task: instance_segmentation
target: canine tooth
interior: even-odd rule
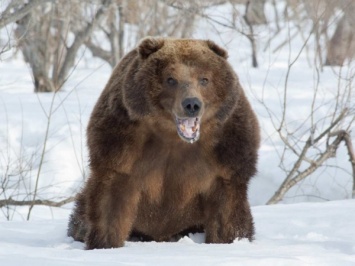
[[[185,132],[185,125],[181,124],[179,126],[181,131]]]
[[[193,126],[195,127],[192,127],[192,131],[195,133],[197,130],[197,126]]]

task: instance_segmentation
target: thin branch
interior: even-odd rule
[[[181,6],[175,5],[174,3],[168,4],[170,3],[166,3],[167,5],[173,8],[187,12],[193,14],[195,14],[201,17],[211,21],[216,24],[224,27],[230,29],[235,30],[239,33],[248,38],[249,38],[249,34],[244,32],[240,30],[234,25],[230,25],[217,20],[203,13],[199,12],[199,9],[193,8],[185,8]],[[201,7],[200,9],[202,9]]]
[[[44,163],[44,158],[46,153],[46,149],[48,141],[49,136],[49,132],[51,120],[53,113],[54,100],[55,100],[56,93],[53,93],[52,101],[51,102],[50,109],[48,114],[47,121],[46,130],[43,144],[43,148],[41,154],[41,156],[37,173],[34,191],[32,202],[30,205],[27,217],[27,220],[31,219],[30,218],[31,212],[35,203],[38,189],[39,182],[39,178],[41,173],[42,167]]]
[[[298,60],[303,51],[308,43],[312,35],[314,28],[313,28],[306,39],[298,53],[292,62],[290,62],[288,66],[286,75],[285,79],[284,90],[283,109],[282,117],[278,131],[281,132],[281,130],[283,127],[285,120],[286,114],[286,110],[287,100],[286,102],[288,84],[289,78],[290,73],[293,66]],[[288,54],[291,55],[291,52]]]
[[[343,120],[348,111],[349,110],[345,108],[335,120],[331,123],[329,127],[322,132],[318,137],[313,140],[313,142],[314,144],[318,142],[320,140],[326,135],[330,133],[331,130]]]
[[[73,202],[75,199],[75,197],[69,197],[65,199],[60,201],[42,200],[38,199],[33,201],[34,200],[14,200],[11,198],[3,200],[0,200],[0,208],[2,207],[11,205],[15,206],[19,206],[38,205],[42,205],[52,207],[60,207],[66,204]]]
[[[344,136],[346,135],[346,131],[339,131],[331,134],[331,136],[336,136],[336,139],[329,145],[327,147],[325,151],[319,155],[318,159],[314,161],[315,162],[303,171],[299,172],[295,177],[288,175],[288,176],[280,187],[275,193],[273,197],[271,197],[267,204],[273,204],[277,203],[282,200],[283,197],[289,189],[290,189],[296,184],[310,175],[314,172],[328,159],[334,156],[336,151],[338,148],[340,143],[344,140]],[[299,170],[300,165],[299,163],[298,167],[294,167],[295,171],[292,172],[292,174]],[[310,143],[310,139],[306,142],[305,149]],[[300,156],[296,164],[303,160]]]
[[[96,45],[89,39],[89,40],[85,42],[86,47],[89,49],[94,57],[97,57],[107,62],[112,66],[111,61],[111,55],[109,51],[107,51],[100,47]]]
[[[349,133],[345,131],[337,131],[339,132],[332,133],[331,136],[332,136],[335,134],[343,134],[343,139],[348,152],[349,158],[350,164],[351,162],[352,172],[353,181],[352,194],[352,198],[355,198],[355,155],[353,147],[351,138]]]

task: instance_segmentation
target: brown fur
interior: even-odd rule
[[[68,234],[78,241],[85,241],[88,249],[101,248],[121,247],[130,235],[141,235],[157,241],[164,241],[179,233],[195,229],[203,229],[206,233],[206,243],[230,243],[235,239],[247,238],[252,241],[254,233],[253,221],[247,198],[248,181],[256,173],[257,154],[259,143],[259,127],[255,116],[246,98],[236,75],[227,61],[227,52],[211,41],[178,39],[146,38],[137,48],[126,55],[114,70],[111,77],[93,111],[87,130],[91,175],[77,199],[75,208],[69,223]],[[173,114],[182,116],[184,111],[180,103],[187,97],[195,97],[201,100],[201,126],[200,139],[192,144],[185,142],[178,136]],[[178,82],[172,85],[165,81],[170,77],[174,77]],[[208,85],[200,83],[202,77],[208,79]]]

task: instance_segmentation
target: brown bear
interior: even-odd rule
[[[78,194],[74,210],[69,222],[68,235],[77,240],[86,242],[86,249],[121,247],[130,236],[140,235],[156,241],[166,241],[180,233],[192,230],[203,230],[206,235],[206,243],[229,243],[242,238],[253,239],[254,231],[253,221],[247,197],[249,179],[256,173],[257,157],[260,131],[256,117],[232,68],[227,61],[227,52],[212,41],[184,39],[156,38],[150,37],[142,40],[138,47],[127,54],[115,68],[92,113],[87,132],[90,166],[90,176],[82,191]]]

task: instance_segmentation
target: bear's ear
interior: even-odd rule
[[[146,37],[148,38],[144,38],[140,43],[138,47],[139,55],[140,53],[141,58],[145,59],[147,58],[153,53],[161,49],[164,44],[164,40],[162,38]]]
[[[227,51],[216,44],[212,41],[210,40],[208,40],[206,41],[208,46],[213,52],[222,57],[226,59],[228,58],[228,54]]]

